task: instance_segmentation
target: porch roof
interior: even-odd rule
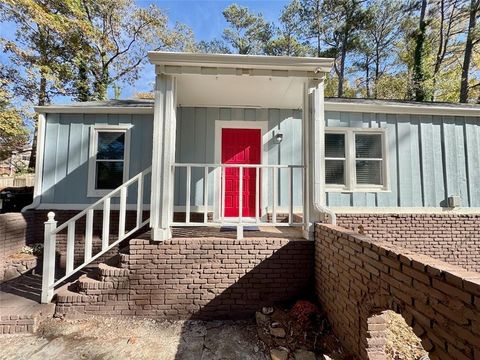
[[[268,76],[317,77],[322,77],[324,73],[329,73],[332,67],[334,59],[330,58],[302,57],[278,56],[249,55],[229,54],[211,54],[176,52],[157,52],[148,52],[148,57],[151,63],[156,65],[156,72],[168,74],[194,74],[217,75],[235,75]]]
[[[324,58],[272,56],[188,53],[168,52],[149,52],[148,56],[151,63],[155,64],[156,75],[167,75],[174,76],[177,80],[177,104],[181,106],[253,107],[272,108],[301,108],[303,103],[304,85],[308,79],[322,79],[326,73],[330,72],[334,59]]]

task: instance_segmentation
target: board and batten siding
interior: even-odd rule
[[[50,113],[46,115],[45,150],[42,185],[41,204],[90,204],[98,200],[98,197],[87,197],[88,169],[90,134],[90,128],[94,125],[132,125],[131,129],[129,177],[133,177],[151,165],[152,147],[152,135],[153,115],[105,114],[54,114]],[[128,196],[128,203],[135,203],[135,188],[131,187]],[[150,203],[148,178],[145,185],[145,203]],[[112,199],[113,204],[118,203],[118,199]]]
[[[326,200],[328,207],[442,207],[449,195],[460,195],[462,207],[480,207],[480,117],[463,117],[326,111],[325,120],[327,127],[385,128],[387,133],[390,185],[390,190],[386,192],[357,192],[349,193],[327,192]],[[130,178],[151,165],[153,115],[79,114],[46,114],[45,153],[41,204],[90,204],[99,198],[87,196],[88,160],[90,129],[92,125],[131,124]],[[301,110],[236,108],[205,108],[179,107],[177,114],[177,142],[176,161],[180,163],[215,163],[215,125],[215,121],[259,121],[267,124],[267,132],[264,136],[264,154],[268,159],[267,164],[287,164],[300,165],[302,161],[302,143]],[[203,206],[203,170],[192,170],[191,206]],[[185,206],[185,170],[178,170],[175,177],[175,206]],[[287,186],[286,173],[279,176],[279,207],[286,205]],[[294,206],[301,206],[301,174],[297,170],[294,175],[295,193]],[[273,139],[276,132],[284,134],[283,141],[278,145]],[[145,204],[149,203],[150,188],[147,181],[145,189]],[[209,176],[209,189],[213,189],[214,176],[211,168]],[[134,187],[127,203],[135,203]],[[209,205],[213,206],[213,191],[210,191]],[[261,180],[271,183],[270,173]],[[271,191],[268,191],[268,204],[271,204]]]
[[[374,193],[359,192],[347,193],[328,192],[326,197],[328,206],[334,207],[445,207],[447,196],[458,195],[461,199],[461,207],[480,207],[480,118],[476,117],[369,113],[327,111],[325,117],[326,127],[375,128],[384,128],[387,132],[390,185],[390,191]]]

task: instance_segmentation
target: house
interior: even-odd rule
[[[332,68],[333,59],[151,52],[148,58],[155,68],[155,100],[116,100],[35,107],[39,117],[39,128],[34,202],[24,210],[50,212],[45,220],[45,263],[42,300],[49,303],[56,288],[75,273],[145,227],[150,228],[151,241],[162,243],[172,238],[172,228],[235,230],[238,241],[244,237],[244,230],[268,227],[287,229],[297,228],[304,239],[312,239],[315,221],[340,222],[354,226],[366,224],[354,221],[367,213],[369,223],[386,214],[479,214],[480,204],[480,107],[472,105],[421,103],[394,101],[324,98],[324,77]],[[55,238],[64,232],[65,276],[55,277]],[[77,263],[78,227],[83,226],[81,261]],[[100,242],[96,251],[92,234],[98,230]]]

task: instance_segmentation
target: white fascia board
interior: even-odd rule
[[[152,64],[159,65],[181,66],[192,67],[234,68],[262,69],[281,70],[306,71],[312,71],[316,73],[329,73],[333,65],[334,59],[330,58],[299,57],[277,56],[246,55],[228,54],[209,54],[195,53],[173,52],[149,52],[148,55],[149,60]]]
[[[375,104],[351,102],[345,102],[325,101],[325,111],[332,111],[356,112],[369,113],[403,114],[418,115],[429,115],[452,116],[465,116],[480,117],[480,106],[464,107],[451,107],[439,105],[424,105],[420,104],[416,105],[398,104]]]
[[[107,106],[85,107],[79,106],[59,105],[37,106],[33,109],[38,113],[60,113],[83,114],[153,114],[153,103],[151,107],[129,107]]]

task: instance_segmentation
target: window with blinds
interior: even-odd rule
[[[382,154],[382,135],[378,134],[363,134],[355,133],[355,163],[356,183],[364,185],[383,185],[382,166],[383,159]]]
[[[325,135],[325,184],[345,185],[345,163],[346,159],[345,142],[345,134],[330,133]]]
[[[386,163],[385,130],[344,128],[340,129],[326,129],[325,138],[325,161],[324,165],[325,179],[325,183],[329,191],[372,191],[387,190],[388,186],[386,176]]]

